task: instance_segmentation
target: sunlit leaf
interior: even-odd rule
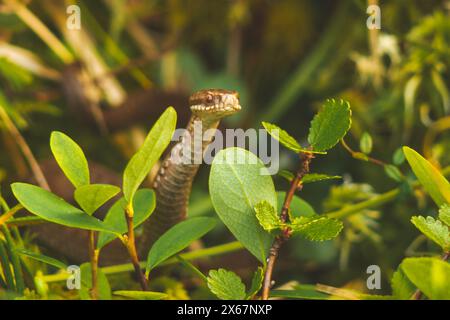
[[[242,282],[239,276],[234,273],[234,272],[223,269],[219,269],[217,270],[211,270],[207,278],[207,283],[208,287],[219,299],[226,300],[242,300],[246,297],[245,286]]]
[[[90,215],[91,215],[99,208],[105,203],[116,195],[120,192],[120,188],[112,185],[104,184],[90,184],[79,187],[75,190],[74,197],[77,202],[84,211]]]

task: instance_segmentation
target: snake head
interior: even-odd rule
[[[231,115],[239,111],[241,108],[239,100],[239,95],[237,91],[220,89],[208,89],[204,90],[201,90],[191,95],[189,102],[190,107],[193,114],[203,118],[219,119],[226,116]]]

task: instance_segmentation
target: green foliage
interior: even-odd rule
[[[141,147],[128,163],[124,171],[123,178],[123,193],[128,203],[132,203],[133,197],[135,193],[151,169],[160,157],[170,142],[176,126],[177,116],[175,109],[169,107],[160,117],[153,126]]]
[[[207,284],[209,289],[220,299],[225,300],[242,300],[246,297],[245,286],[242,282],[239,276],[234,273],[234,272],[223,269],[219,269],[217,270],[210,270],[207,280]]]
[[[363,153],[368,155],[369,154],[371,153],[373,147],[373,143],[371,135],[367,132],[364,132],[360,140],[360,149]]]
[[[120,188],[112,185],[102,184],[90,184],[81,186],[75,190],[74,197],[77,202],[80,206],[87,214],[92,215],[95,211],[112,198],[120,192]]]
[[[444,204],[444,205],[440,207],[439,212],[439,219],[445,223],[446,225],[450,227],[450,205],[446,204]]]
[[[305,174],[301,180],[301,183],[304,184],[322,181],[337,179],[342,179],[342,177],[341,176],[333,175],[329,175],[317,173],[307,173],[309,174]],[[289,181],[292,181],[294,177],[294,174],[286,170],[280,170],[279,175],[283,177]]]
[[[384,166],[385,173],[396,182],[400,182],[404,180],[404,177],[400,170],[394,165],[388,164]]]
[[[435,202],[439,207],[445,203],[450,204],[450,184],[435,167],[419,154],[412,149],[407,147],[403,147],[404,154],[408,162],[419,181]]]
[[[29,250],[18,248],[15,251],[21,255],[25,256],[34,260],[39,261],[44,263],[55,267],[59,269],[64,269],[64,271],[67,267],[67,265],[66,264],[54,258],[38,253]]]
[[[314,151],[325,151],[335,146],[345,135],[350,128],[351,124],[351,113],[350,104],[346,101],[343,100],[337,101],[333,99],[328,99],[323,106],[321,110],[314,118],[311,123],[311,126],[309,131],[308,140]]]
[[[50,146],[53,154],[60,167],[66,176],[76,188],[90,183],[90,178],[88,164],[87,160],[82,150],[75,141],[63,133],[55,131],[51,133]]]
[[[394,297],[401,300],[409,300],[415,291],[416,289],[414,285],[408,278],[405,274],[401,267],[399,267],[395,272],[391,280],[392,292]]]
[[[92,300],[91,292],[92,286],[92,269],[90,263],[85,263],[80,266],[81,280],[81,287],[79,291],[78,290],[81,300]],[[111,289],[108,279],[101,269],[97,269],[97,282],[98,300],[112,300]]]
[[[316,213],[313,207],[307,202],[301,198],[295,195],[294,196],[292,200],[289,212],[289,216],[291,221],[296,217],[304,216],[307,217],[312,217],[316,216]],[[277,192],[278,202],[278,208],[277,212],[281,212],[282,207],[286,194],[285,192]]]
[[[139,189],[136,193],[133,199],[133,211],[134,209],[133,222],[134,228],[138,227],[150,217],[154,210],[156,205],[156,199],[154,191],[150,189]],[[111,226],[121,234],[127,233],[128,228],[124,213],[127,205],[126,200],[122,197],[111,206],[106,215],[103,222]],[[119,236],[108,232],[100,232],[98,237],[97,248],[100,249]]]
[[[21,204],[29,211],[45,220],[69,227],[98,231],[113,232],[118,233],[115,229],[101,221],[93,217],[88,215],[79,209],[71,205],[49,191],[33,185],[24,183],[13,183],[11,187],[14,195]]]
[[[147,276],[151,270],[164,261],[184,249],[190,244],[204,235],[214,228],[216,222],[214,219],[205,217],[195,217],[179,223],[170,229],[159,238],[154,244],[150,250],[148,255],[146,269]]]
[[[309,240],[314,241],[321,241],[330,240],[336,237],[340,233],[343,228],[343,223],[336,219],[332,219],[324,217],[314,217],[312,218],[300,217],[293,220],[290,226],[295,234],[299,234]]]
[[[283,224],[280,218],[275,209],[271,204],[264,200],[255,205],[254,209],[256,213],[256,217],[264,230],[269,231],[275,230],[280,228]]]
[[[114,291],[113,294],[119,296],[132,299],[139,300],[162,300],[168,298],[168,294],[160,292],[142,291],[134,291],[121,290],[117,291]]]
[[[327,300],[331,297],[329,295],[317,291],[314,285],[297,285],[291,290],[272,290],[270,296],[274,298],[282,298],[297,299],[320,300]]]
[[[248,290],[246,298],[248,299],[252,299],[258,292],[261,289],[264,278],[264,270],[262,267],[258,267],[256,271],[254,272],[249,290]]]
[[[439,300],[441,299],[446,300],[450,299],[450,263],[434,258],[407,258],[402,262],[401,267],[404,272],[413,284],[429,298]]]
[[[302,152],[307,152],[309,153],[313,151],[302,147],[301,146],[295,139],[284,130],[277,126],[273,124],[266,122],[262,122],[263,127],[264,127],[269,134],[275,139],[279,141],[282,145],[291,150],[297,153]],[[322,152],[316,152],[319,153],[324,153]]]
[[[219,152],[214,159],[212,165],[209,180],[209,190],[214,208],[220,218],[237,239],[256,257],[262,262],[266,260],[273,237],[261,227],[255,215],[254,206],[265,199],[272,207],[277,207],[277,198],[272,180],[261,160],[251,153],[243,149],[237,148],[227,148]]]
[[[449,228],[440,221],[433,218],[429,216],[425,218],[421,216],[415,216],[411,218],[411,221],[420,231],[437,244],[445,251],[450,251],[450,233]]]

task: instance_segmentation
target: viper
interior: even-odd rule
[[[139,249],[144,253],[148,252],[151,245],[166,231],[175,224],[186,218],[189,198],[193,181],[201,164],[201,160],[206,149],[213,139],[215,130],[223,118],[237,113],[241,108],[239,96],[236,91],[220,89],[207,89],[193,93],[189,99],[189,105],[192,114],[187,127],[178,143],[176,143],[165,157],[153,183],[153,187],[156,194],[156,209],[144,225],[143,232],[140,238]]]

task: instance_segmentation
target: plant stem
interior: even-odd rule
[[[18,145],[29,164],[32,172],[37,182],[43,189],[50,190],[48,183],[40,167],[29,146],[26,141],[12,121],[2,105],[0,105],[0,117],[3,121],[8,131],[14,139],[17,144]]]
[[[420,300],[422,298],[423,294],[418,288],[414,293],[411,298],[411,300]],[[449,251],[442,253],[441,260],[443,261],[447,261],[450,257],[450,251]]]
[[[91,263],[91,277],[92,279],[91,296],[93,300],[98,300],[98,263],[99,251],[100,250],[96,249],[95,242],[95,231],[90,230],[89,233],[89,252]]]
[[[357,152],[348,146],[344,139],[341,139],[341,143],[344,148],[345,149],[350,153],[353,158],[370,162],[383,167],[387,164],[386,163],[382,161],[371,157],[361,152]]]
[[[128,204],[125,210],[125,213],[128,229],[126,244],[131,260],[135,270],[136,276],[137,276],[143,291],[148,291],[148,287],[146,278],[142,270],[140,265],[135,242],[134,227],[133,221],[134,211],[131,204]]]
[[[305,174],[309,173],[309,166],[311,161],[314,156],[312,153],[300,153],[301,164],[294,178],[291,182],[289,190],[286,194],[280,216],[281,221],[284,223],[287,219],[290,206],[292,200],[296,191],[301,189],[302,187],[301,181]],[[262,291],[262,300],[268,300],[272,281],[272,276],[275,263],[280,249],[282,245],[290,236],[291,231],[289,228],[285,228],[282,232],[282,234],[276,237],[269,252],[269,256],[265,272]]]
[[[19,204],[17,205],[2,215],[0,217],[0,226],[1,226],[6,223],[7,220],[11,218],[14,214],[24,208],[21,204]]]

